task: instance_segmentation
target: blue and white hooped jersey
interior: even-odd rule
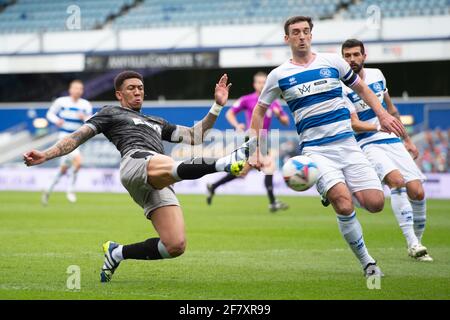
[[[356,112],[360,120],[373,124],[378,125],[379,121],[374,112],[351,88],[344,87],[345,94],[352,104],[350,108],[349,107],[351,113]],[[365,76],[364,81],[375,94],[384,108],[387,108],[386,103],[384,101],[384,95],[387,91],[385,77],[379,69],[373,68],[364,68],[364,72]],[[360,147],[362,148],[371,143],[391,143],[402,142],[394,133],[379,132],[375,131],[373,132],[356,132],[355,137]]]
[[[55,124],[59,119],[63,119],[64,121],[63,125],[59,128],[60,136],[66,135],[71,133],[77,130],[84,124],[84,120],[80,118],[80,115],[83,115],[87,118],[92,115],[92,107],[90,103],[86,100],[81,98],[74,102],[70,96],[57,98],[52,104],[47,113],[47,119],[51,122]]]
[[[304,66],[294,64],[289,60],[273,70],[269,74],[264,88],[259,98],[259,102],[265,105],[269,105],[280,96],[286,101],[294,117],[297,131],[300,139],[300,149],[326,144],[353,136],[350,118],[350,114],[343,96],[341,80],[348,86],[354,85],[359,78],[342,58],[336,54],[322,53],[316,53],[315,59],[308,65]]]

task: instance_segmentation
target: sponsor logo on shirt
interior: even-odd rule
[[[323,80],[315,82],[314,81],[314,86],[325,84],[327,83],[327,80]]]
[[[311,88],[311,85],[310,84],[308,85],[303,84],[301,87],[298,87],[299,92],[303,95],[303,94],[307,92],[309,93]]]
[[[161,131],[162,131],[160,126],[147,122],[143,121],[142,119],[136,118],[132,118],[133,121],[135,125],[137,125],[141,124],[146,125],[152,129],[157,132],[161,135]]]

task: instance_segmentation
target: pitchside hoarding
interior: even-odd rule
[[[57,172],[57,169],[51,168],[0,168],[0,190],[21,191],[42,191],[47,187],[51,180]],[[76,191],[83,192],[112,192],[125,193],[126,191],[121,184],[118,169],[93,169],[85,168],[80,171],[77,178]],[[217,191],[218,194],[260,195],[266,195],[266,190],[264,184],[264,175],[256,171],[251,171],[246,178],[240,178],[220,187]],[[443,174],[427,174],[427,180],[424,185],[427,198],[450,198],[450,173]],[[187,180],[175,184],[175,189],[178,194],[202,194],[206,195],[206,183],[213,182],[223,176],[223,173],[217,173],[195,180]],[[304,192],[295,192],[289,189],[285,184],[280,172],[275,172],[274,177],[274,188],[277,195],[304,196],[319,196],[314,187]],[[54,191],[66,191],[68,180],[65,176],[56,187]],[[386,195],[389,195],[389,191],[386,187]]]

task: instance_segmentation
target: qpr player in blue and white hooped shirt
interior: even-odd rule
[[[339,228],[344,238],[362,265],[365,275],[382,275],[381,271],[367,251],[362,234],[362,229],[355,215],[352,197],[363,207],[372,212],[381,211],[385,202],[381,184],[374,170],[356,142],[353,134],[347,102],[343,96],[341,80],[356,91],[373,109],[386,131],[392,131],[400,135],[404,135],[404,129],[400,122],[385,111],[372,91],[365,85],[339,55],[326,53],[315,53],[311,52],[312,24],[310,17],[299,16],[288,19],[285,24],[285,43],[291,47],[292,58],[270,72],[265,86],[261,94],[252,119],[252,131],[255,135],[261,128],[262,118],[268,105],[275,99],[280,96],[286,101],[293,115],[300,140],[301,154],[308,156],[317,164],[320,174],[317,184],[317,189],[324,199],[323,203],[327,205],[331,202],[336,212]],[[260,167],[259,161],[249,160],[254,167]]]
[[[422,238],[426,223],[426,202],[424,189],[422,184],[426,178],[414,161],[412,156],[418,157],[418,150],[407,134],[403,142],[394,134],[380,131],[381,126],[378,119],[372,109],[350,88],[344,87],[346,96],[350,101],[349,107],[351,114],[352,127],[355,131],[355,136],[358,143],[377,173],[381,181],[391,189],[391,204],[392,210],[406,240],[409,256],[419,261],[434,261],[428,253],[428,249],[422,245]],[[375,94],[383,106],[390,114],[400,117],[397,109],[390,98],[383,73],[378,68],[364,68],[366,56],[364,44],[356,39],[349,39],[342,44],[342,55],[354,72],[358,74]]]

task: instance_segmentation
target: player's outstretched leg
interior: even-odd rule
[[[137,152],[131,156],[131,158],[138,159],[150,157],[147,163],[147,181],[155,189],[160,190],[182,180],[192,180],[200,178],[208,174],[219,172],[226,172],[235,175],[239,175],[244,169],[245,164],[249,156],[250,145],[250,140],[228,155],[218,159],[200,157],[180,162],[176,162],[170,157],[160,154],[153,154],[149,152]]]
[[[116,249],[120,246],[116,243],[112,241],[108,241],[104,243],[103,242],[102,248],[105,256],[104,263],[101,270],[100,277],[101,282],[109,282],[118,266],[119,266],[120,262],[123,258],[119,260],[119,258],[118,257],[114,258],[113,252],[116,250],[116,255],[118,251]]]
[[[186,242],[184,228],[184,221],[181,208],[177,206],[172,205],[160,207],[151,212],[149,217],[160,237],[150,238],[142,242],[125,245],[121,245],[112,241],[108,241],[103,244],[103,249],[105,256],[104,263],[100,275],[101,282],[107,282],[111,281],[113,275],[121,262],[128,259],[137,260],[153,260],[174,258],[184,253]]]
[[[172,258],[160,238],[151,238],[142,242],[126,245],[121,245],[112,241],[107,241],[102,246],[105,258],[104,263],[101,270],[100,277],[101,282],[107,282],[111,281],[113,275],[122,260],[128,259],[143,260],[154,260]]]

